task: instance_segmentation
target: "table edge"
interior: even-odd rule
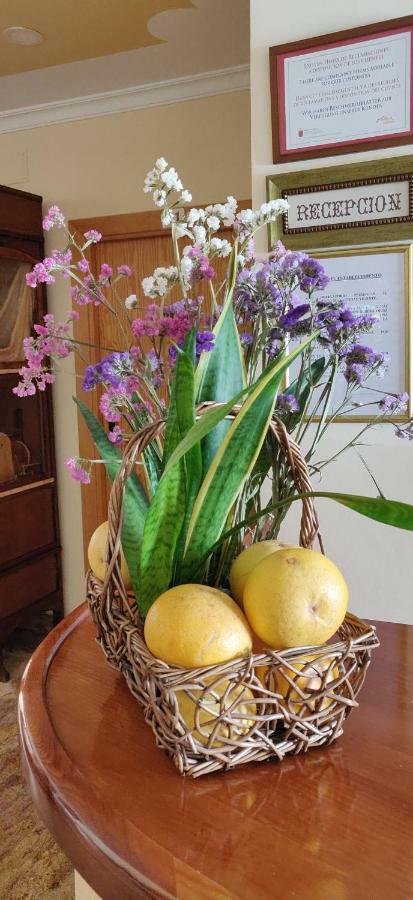
[[[155,898],[174,898],[161,885],[155,884],[134,868],[130,869],[122,858],[112,848],[100,846],[93,832],[84,827],[83,823],[93,818],[93,808],[98,810],[101,805],[95,789],[85,778],[64,749],[55,732],[47,710],[46,697],[46,682],[52,663],[64,641],[81,625],[91,617],[87,603],[83,603],[62,620],[47,636],[38,647],[27,664],[20,686],[18,700],[18,721],[22,766],[28,788],[34,803],[44,823],[85,880],[105,899],[115,895],[107,893],[108,877],[121,888],[128,890],[128,895]],[[135,894],[139,886],[140,894]],[[87,804],[82,800],[87,797]]]

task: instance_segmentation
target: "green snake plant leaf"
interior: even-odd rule
[[[184,438],[178,445],[171,455],[165,469],[164,475],[196,444],[200,441],[217,425],[230,413],[234,405],[238,403],[245,395],[251,392],[254,386],[249,386],[241,391],[226,403],[219,407],[208,410],[195,423]]]
[[[194,506],[187,535],[182,573],[189,581],[192,572],[207,547],[214,543],[222,532],[231,509],[257,458],[265,438],[273,411],[276,395],[285,371],[310,343],[315,338],[313,334],[288,355],[268,368],[258,380],[231,426],[203,482]]]
[[[196,332],[194,327],[185,338],[184,353],[178,349],[181,357],[172,386],[171,399],[166,430],[164,460],[168,460],[172,452],[195,423],[195,387],[194,383],[196,356]],[[187,528],[202,478],[202,455],[199,441],[189,449],[182,461],[185,477],[185,515],[176,551],[175,568],[179,567],[182,556]]]
[[[183,541],[181,534],[189,517],[200,484],[202,469],[200,445],[195,443],[188,453],[174,466],[164,473],[160,480],[147,515],[139,560],[139,592],[138,601],[142,616],[146,614],[153,601],[171,585]],[[194,354],[194,334],[187,337],[184,351],[179,350],[173,381],[166,428],[164,462],[194,423],[195,417],[194,392],[194,367],[192,358]]]
[[[237,268],[237,244],[234,243],[229,262],[227,279],[223,305],[221,313],[214,327],[213,332],[217,338],[218,335],[226,318],[226,314],[230,305],[232,305],[232,297],[235,285]],[[202,389],[202,385],[207,369],[211,363],[211,355],[213,351],[208,352],[203,352],[199,360],[195,375],[195,391],[197,403]]]
[[[343,494],[331,492],[316,492],[300,494],[280,500],[261,509],[259,513],[253,514],[226,531],[204,552],[194,572],[194,577],[201,577],[202,568],[212,554],[220,547],[222,543],[241,531],[249,525],[255,523],[262,518],[286,505],[308,498],[323,498],[332,500],[364,516],[386,525],[413,532],[413,506],[400,501],[390,500],[383,497],[371,497],[359,495]]]
[[[196,373],[196,383],[197,389],[196,402],[209,401],[227,401],[243,389],[246,385],[245,369],[242,350],[232,304],[228,303],[221,315],[214,329],[215,337],[214,348],[207,354],[203,354],[207,358],[202,370],[202,377],[197,378],[199,366]],[[202,443],[203,470],[205,474],[208,470],[230,426],[230,422],[223,421],[206,435]]]
[[[239,403],[246,395],[250,394],[263,379],[268,376],[270,369],[268,368],[255,384],[249,385],[232,398],[226,403],[219,407],[206,411],[189,431],[185,437],[176,448],[172,454],[165,468],[165,474],[185,455],[192,446],[202,439],[231,412],[233,406]],[[310,342],[316,337],[318,332],[315,332],[290,355],[285,360],[285,367],[283,367],[283,375],[286,367],[290,365],[296,354],[301,353]],[[282,360],[273,365],[271,371],[273,371],[275,365],[282,365]]]
[[[400,501],[389,500],[383,497],[369,497],[358,495],[336,493],[334,492],[314,492],[310,496],[330,499],[360,514],[384,524],[406,530],[413,531],[413,506]]]
[[[145,520],[148,512],[148,502],[143,488],[137,476],[133,473],[127,481],[125,487],[124,510],[124,516],[122,532],[122,545],[129,571],[133,589],[136,596],[138,587],[138,564],[139,548],[143,537]],[[121,462],[122,457],[119,449],[108,440],[106,433],[98,420],[91,410],[79,399],[73,397],[83,417],[99,454],[104,462],[110,482],[113,483]]]
[[[309,364],[309,371],[304,370],[301,381],[299,395],[297,396],[298,379],[295,379],[284,391],[285,394],[295,396],[300,406],[300,413],[296,414],[299,416],[302,411],[303,410],[308,399],[311,387],[317,385],[319,380],[325,369],[325,358],[321,356]]]
[[[143,452],[143,457],[151,491],[151,497],[154,494],[160,477],[162,473],[162,465],[160,445],[158,446],[156,442],[154,442],[147,446]],[[131,401],[133,405],[139,405],[141,401],[140,397],[136,392],[132,396]]]

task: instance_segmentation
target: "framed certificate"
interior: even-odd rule
[[[411,319],[410,314],[412,266],[412,245],[397,245],[366,248],[359,247],[349,250],[315,252],[311,255],[321,261],[330,280],[325,290],[319,296],[326,300],[345,300],[354,314],[379,314],[379,321],[373,331],[361,336],[358,343],[367,345],[377,352],[386,352],[390,354],[390,364],[384,376],[372,376],[368,381],[369,388],[360,388],[354,396],[357,406],[349,403],[342,408],[342,412],[336,421],[371,421],[378,407],[371,405],[383,393],[396,394],[411,393]],[[340,408],[345,397],[347,384],[343,374],[337,378],[331,404],[330,413]],[[408,421],[412,414],[411,399],[408,408],[402,415],[389,415],[390,421]],[[292,367],[288,380],[293,380],[299,373]]]
[[[270,48],[270,69],[273,143],[273,159],[275,163],[413,142],[413,98],[412,81],[413,17],[406,17]]]

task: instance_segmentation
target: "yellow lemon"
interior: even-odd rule
[[[348,588],[341,573],[334,563],[318,552],[301,548],[279,550],[258,564],[247,579],[244,591],[244,611],[254,632],[271,647],[280,649],[323,644],[334,634],[344,619],[348,603]]]
[[[244,549],[235,559],[232,564],[229,577],[231,594],[241,607],[243,606],[243,596],[246,580],[253,569],[267,556],[281,549],[290,547],[291,545],[282,543],[276,540],[264,540],[255,543]]]
[[[272,669],[268,666],[258,667],[257,674],[264,686],[283,696],[287,709],[296,714],[309,715],[316,711],[320,711],[326,708],[334,701],[326,696],[320,703],[318,696],[320,689],[339,678],[339,668],[334,663],[333,657],[318,659],[312,654],[299,661],[291,660],[291,667],[286,664],[280,669]],[[266,677],[268,670],[270,675]],[[304,673],[300,676],[298,672]]]
[[[144,632],[146,644],[153,655],[170,664],[188,668],[212,665],[249,654],[252,648],[252,636],[245,617],[233,599],[215,588],[198,584],[185,584],[173,587],[159,596],[150,608],[146,618]]]
[[[106,521],[99,526],[93,533],[88,546],[88,558],[90,567],[95,575],[99,580],[104,581],[106,570],[106,549],[108,530],[108,522]],[[121,550],[121,573],[124,586],[128,591],[131,587],[131,582],[127,565],[122,549]]]
[[[215,747],[224,745],[223,738],[235,740],[249,732],[254,724],[254,719],[249,717],[256,715],[256,705],[251,690],[239,684],[224,680],[217,684],[211,684],[211,688],[203,692],[199,689],[191,691],[193,698],[184,692],[179,692],[178,697],[179,710],[188,728],[196,739],[204,745],[208,744],[212,731],[215,736],[209,745]],[[217,717],[228,715],[228,720],[220,721],[217,728]],[[197,707],[197,700],[202,697],[199,707]]]

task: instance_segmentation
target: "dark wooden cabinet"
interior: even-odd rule
[[[40,321],[47,311],[44,285],[34,290],[27,287],[25,277],[35,263],[44,258],[41,197],[5,187],[0,187],[0,680],[8,677],[2,661],[1,648],[7,636],[31,614],[47,609],[53,610],[55,621],[62,615],[62,601],[60,547],[53,430],[52,398],[50,389],[21,399],[12,390],[19,380],[19,370],[24,362],[23,339],[32,333],[33,322]]]

